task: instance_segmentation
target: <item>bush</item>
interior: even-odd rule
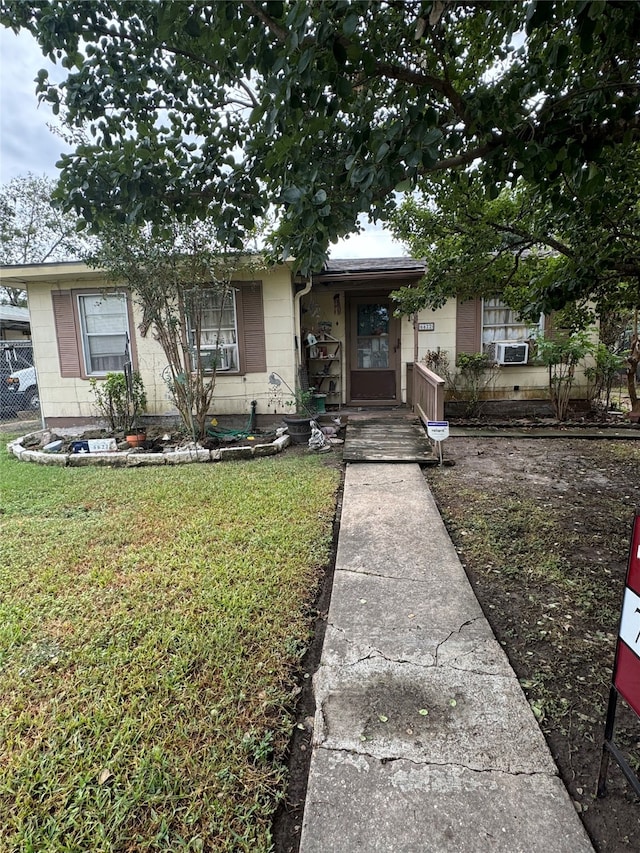
[[[575,371],[578,364],[594,351],[595,346],[591,340],[587,331],[578,331],[569,335],[560,336],[553,340],[541,338],[537,341],[537,352],[536,361],[549,367],[549,383],[550,399],[557,419],[561,421],[566,420],[568,414],[570,394],[575,377]]]
[[[586,368],[584,372],[589,384],[589,398],[593,407],[603,407],[605,412],[609,409],[611,393],[614,382],[625,365],[625,360],[623,356],[614,353],[601,341],[595,348],[595,364]]]
[[[104,380],[94,378],[90,379],[91,391],[95,398],[95,405],[101,415],[106,419],[112,431],[126,433],[132,429],[141,413],[146,410],[146,396],[142,379],[138,372],[132,372],[129,383],[125,372],[111,372],[106,374]]]
[[[487,353],[459,353],[456,359],[456,366],[459,372],[453,379],[453,390],[455,394],[459,395],[466,405],[465,412],[466,417],[478,417],[482,410],[481,398],[484,391],[493,382],[497,369],[496,364]]]

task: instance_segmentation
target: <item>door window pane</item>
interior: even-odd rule
[[[357,365],[359,369],[389,369],[389,308],[385,305],[372,303],[357,306]]]

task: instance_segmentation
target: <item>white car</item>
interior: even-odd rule
[[[6,379],[6,385],[3,396],[3,401],[6,405],[8,413],[14,414],[24,410],[38,412],[40,408],[39,394],[35,367],[31,366],[13,372]]]

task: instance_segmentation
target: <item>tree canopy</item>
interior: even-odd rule
[[[29,174],[12,180],[0,188],[0,264],[27,264],[78,259],[88,247],[88,242],[76,232],[77,217],[52,205],[52,196],[57,183],[51,178]],[[1,288],[0,299],[14,305],[27,304],[24,290],[13,288]]]
[[[437,308],[450,296],[498,296],[530,318],[568,306],[591,307],[602,316],[613,310],[625,312],[640,308],[640,149],[634,145],[611,150],[608,162],[597,168],[599,192],[584,199],[579,187],[566,176],[552,187],[541,188],[521,180],[515,189],[504,188],[495,200],[488,198],[480,184],[464,176],[452,184],[447,175],[422,180],[422,194],[406,199],[391,219],[394,236],[408,244],[413,256],[426,258],[426,276],[417,288],[403,291],[399,301],[405,314],[426,306]]]
[[[413,189],[423,175],[473,169],[489,195],[495,197],[501,185],[523,177],[541,186],[567,175],[585,197],[598,195],[598,170],[613,147],[640,139],[639,92],[640,3],[597,0],[552,0],[508,3],[473,0],[410,0],[383,2],[364,0],[220,0],[216,2],[2,1],[0,21],[16,31],[28,28],[50,60],[61,62],[68,75],[59,87],[51,84],[45,71],[38,72],[37,91],[80,135],[76,151],[60,160],[64,200],[93,224],[103,217],[163,223],[169,210],[180,217],[209,218],[221,243],[239,246],[255,218],[274,208],[279,212],[272,248],[280,256],[296,255],[303,271],[319,268],[332,241],[356,229],[360,212],[387,219],[398,189]]]

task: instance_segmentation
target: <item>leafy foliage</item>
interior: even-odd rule
[[[51,204],[56,182],[45,177],[37,177],[30,173],[23,177],[14,178],[0,189],[0,264],[9,265],[38,263],[78,259],[87,248],[87,240],[76,233],[76,216],[71,213],[64,213],[59,206]],[[0,300],[12,305],[26,305],[26,292],[17,288],[3,287],[0,291]]]
[[[640,149],[635,145],[612,152],[609,161],[598,168],[588,168],[600,178],[598,195],[587,202],[581,196],[580,187],[565,176],[555,184],[541,189],[520,180],[514,189],[505,189],[494,199],[488,198],[479,183],[464,175],[453,184],[448,176],[422,181],[422,196],[406,199],[391,221],[395,236],[407,243],[414,257],[426,257],[427,273],[419,288],[400,292],[399,306],[405,314],[425,306],[440,307],[450,296],[498,296],[531,319],[569,305],[582,312],[582,325],[588,324],[594,313],[603,315],[640,308],[640,205],[637,188],[640,183]]]
[[[468,353],[460,352],[456,358],[456,366],[460,372],[452,376],[452,393],[454,397],[459,397],[464,401],[467,417],[476,417],[481,413],[482,407],[481,399],[483,393],[491,383],[495,380],[498,369],[488,353]]]
[[[231,276],[241,267],[245,269],[257,268],[259,262],[226,250],[214,242],[202,223],[180,224],[174,219],[165,223],[162,234],[155,234],[149,226],[117,225],[102,228],[99,248],[87,259],[90,265],[107,271],[110,278],[119,286],[126,285],[141,308],[143,316],[140,332],[144,337],[152,327],[167,359],[165,379],[173,401],[188,433],[196,440],[205,436],[206,418],[214,394],[218,364],[216,360],[202,358],[200,353],[208,290],[217,292],[223,304],[233,299]]]
[[[135,425],[138,418],[146,408],[146,395],[142,378],[138,372],[132,373],[129,384],[124,372],[108,372],[103,381],[93,377],[90,380],[91,391],[95,399],[95,405],[99,412],[107,421],[112,431],[125,433]]]
[[[612,389],[616,379],[623,368],[625,361],[623,357],[612,352],[601,340],[596,346],[594,352],[594,363],[586,368],[584,372],[590,386],[590,397],[594,406],[602,406],[605,413],[609,410]]]
[[[586,357],[594,352],[594,344],[587,332],[582,330],[569,335],[558,334],[553,339],[541,338],[537,341],[537,361],[549,367],[549,382],[550,398],[556,417],[561,421],[566,420],[568,414],[571,390],[575,377],[576,368]]]
[[[426,258],[426,275],[416,288],[406,288],[395,294],[401,313],[411,313],[426,306],[438,308],[451,296],[498,296],[526,319],[534,321],[542,314],[562,309],[564,328],[576,331],[586,328],[596,317],[604,322],[604,333],[611,345],[627,327],[633,326],[627,374],[629,393],[635,411],[638,405],[635,379],[638,362],[637,319],[640,308],[640,205],[637,188],[640,184],[640,150],[637,144],[617,147],[606,164],[585,168],[581,183],[593,181],[599,192],[589,199],[581,193],[581,184],[564,176],[542,188],[519,180],[514,189],[504,189],[494,200],[488,197],[478,182],[465,175],[453,183],[448,175],[422,180],[423,196],[408,198],[392,218],[394,234],[409,245],[412,255]]]
[[[276,205],[281,215],[271,243],[278,257],[296,256],[303,272],[321,267],[330,242],[356,229],[360,212],[386,219],[394,205],[394,190],[413,190],[424,174],[471,168],[491,199],[498,196],[500,186],[521,177],[542,187],[567,176],[586,202],[597,197],[602,187],[599,171],[617,145],[629,145],[640,137],[638,110],[640,3],[562,0],[501,3],[410,1],[401,3],[288,0],[158,3],[91,0],[81,3],[49,3],[2,0],[0,22],[16,30],[27,29],[38,39],[44,54],[68,69],[61,86],[51,84],[45,71],[39,71],[37,90],[79,135],[75,153],[61,157],[62,198],[92,224],[106,218],[163,223],[169,211],[185,218],[212,218],[218,240],[238,249],[253,221]]]

